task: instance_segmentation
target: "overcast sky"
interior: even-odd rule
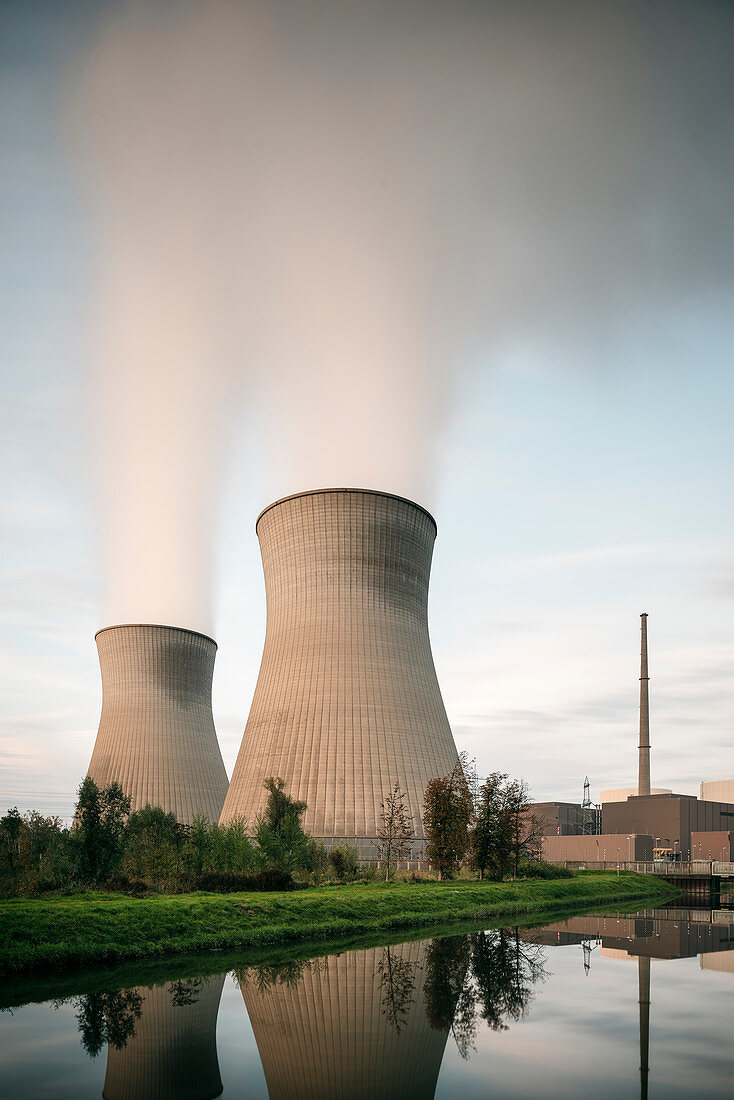
[[[402,385],[389,361],[399,343],[368,341],[372,359],[385,347],[386,363],[364,366],[365,334],[350,329],[357,296],[344,295],[336,351],[359,365],[288,374],[295,342],[319,357],[333,326],[327,309],[322,332],[288,330],[292,342],[259,340],[272,391],[256,386],[247,363],[227,365],[228,443],[207,453],[213,487],[197,503],[213,591],[206,611],[218,644],[213,710],[226,766],[231,773],[253,692],[264,634],[264,595],[254,520],[274,495],[370,478],[370,486],[422,497],[438,526],[429,612],[437,671],[458,747],[476,756],[479,770],[524,775],[537,799],[580,799],[586,774],[593,793],[636,780],[640,611],[649,612],[652,784],[696,794],[700,780],[734,777],[732,502],[732,101],[730,3],[661,3],[374,4],[374,27],[358,36],[365,74],[376,66],[396,108],[389,137],[400,153],[393,161],[398,265],[401,290],[424,261],[447,269],[409,319],[420,335],[399,344],[407,365]],[[0,336],[2,460],[0,571],[0,803],[68,816],[92,751],[101,698],[94,632],[107,622],[108,608],[125,605],[136,620],[154,617],[143,597],[115,601],[116,565],[108,543],[138,540],[134,505],[110,520],[99,499],[120,497],[119,470],[109,474],[99,439],[109,428],[89,331],[106,318],[93,303],[108,262],[109,224],[130,196],[108,180],[102,223],[73,134],[75,81],[92,66],[107,33],[124,65],[150,33],[152,61],[140,77],[155,97],[157,68],[171,63],[169,30],[138,23],[106,33],[107,18],[124,4],[4,2],[0,6]],[[341,450],[367,377],[369,415],[400,389],[394,408],[419,459],[411,468],[390,450],[390,417],[375,467]],[[400,76],[404,64],[418,84],[439,66],[444,49],[457,99],[401,147]],[[353,77],[347,98],[319,52],[332,25],[334,54],[349,57],[354,26],[335,22],[329,4],[314,4],[313,40],[302,56],[342,103],[362,105],[365,85]],[[310,196],[333,183],[324,166],[343,136],[329,114],[311,145],[323,154],[303,188],[282,193],[295,232],[311,215]],[[443,218],[442,253],[426,247],[402,199],[415,188],[426,212]],[[298,298],[310,256],[306,247],[288,272],[268,272],[282,303]],[[288,168],[289,102],[277,114],[268,172]],[[209,5],[194,3],[175,48],[195,57]],[[423,378],[419,366],[427,332],[451,351]],[[243,143],[234,162],[212,154],[217,179],[246,170],[249,145]],[[145,443],[136,410],[122,406],[131,454]],[[294,445],[293,421],[305,400],[317,426]],[[317,263],[308,293],[326,302],[335,285]],[[363,113],[365,149],[383,133],[378,114]],[[191,283],[170,284],[169,305],[184,312]],[[124,162],[131,138],[122,123],[109,148]],[[393,251],[369,252],[376,271],[394,270]],[[467,142],[441,146],[465,116]],[[219,45],[215,34],[201,48],[216,71]],[[325,457],[320,442],[336,422],[338,443]],[[282,55],[289,61],[307,37],[302,27]],[[235,109],[251,87],[237,82],[228,90]],[[149,563],[152,590],[165,584],[153,554]],[[222,385],[218,364],[209,362],[200,376]],[[233,219],[240,219],[235,188],[225,188]],[[182,611],[180,625],[201,626],[197,611]],[[261,215],[273,227],[282,213],[276,203]],[[170,117],[150,111],[154,136]],[[288,24],[273,16],[274,41]],[[430,470],[423,485],[413,467]]]

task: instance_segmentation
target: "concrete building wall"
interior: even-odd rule
[[[148,1100],[152,1097],[162,1100],[209,1100],[222,1094],[216,1042],[216,1024],[225,974],[211,977],[137,988],[142,1000],[139,1019],[135,1020],[134,1033],[121,1046],[109,1045],[103,1096],[105,1100]]]
[[[699,800],[692,796],[674,794],[644,797],[633,797],[624,802],[604,804],[602,812],[602,826],[605,832],[650,833],[656,842],[660,837],[661,846],[678,847],[684,859],[689,858],[692,831],[708,832],[730,831],[734,825],[734,805]]]
[[[256,690],[222,815],[223,822],[239,814],[251,821],[266,805],[265,778],[280,775],[291,795],[306,802],[305,828],[328,845],[335,841],[355,843],[363,858],[374,858],[381,802],[397,782],[403,791],[419,837],[423,838],[421,815],[425,789],[430,779],[450,773],[458,759],[436,676],[428,635],[427,606],[430,567],[436,528],[432,517],[415,503],[385,493],[340,489],[305,493],[277,502],[262,513],[257,524],[266,586],[267,624],[263,657]]]
[[[602,790],[600,793],[600,805],[609,802],[619,802],[624,801],[629,797],[637,796],[638,792],[638,788],[636,787],[617,788]],[[664,794],[671,794],[672,790],[665,788],[653,787],[651,790],[651,795]]]
[[[116,781],[131,798],[134,811],[149,803],[174,813],[180,822],[190,824],[197,813],[206,814],[211,821],[218,821],[227,789],[227,778],[213,722],[211,692],[216,643],[204,635],[184,629],[157,625],[122,625],[101,630],[96,636],[101,671],[103,695],[99,727],[88,773],[100,787]]]
[[[544,830],[548,835],[576,835],[581,833],[582,808],[580,803],[548,802],[531,804],[529,812],[543,822]]]
[[[714,860],[728,862],[734,860],[734,833],[727,831],[704,832],[700,831],[691,831],[691,850],[695,859]]]
[[[700,783],[700,800],[709,801],[727,803],[734,803],[734,779],[728,779],[726,780],[709,781]]]
[[[256,973],[244,972],[238,978],[264,1070],[270,1100],[316,1100],[422,1100],[433,1097],[449,1030],[433,1025],[428,1015],[425,988],[429,940],[361,951],[350,951],[311,961],[297,980],[279,981],[264,985]]]
[[[734,950],[724,953],[708,953],[700,955],[700,969],[720,972],[734,975]]]
[[[652,838],[648,835],[635,835],[628,839],[629,834],[602,834],[583,836],[545,836],[542,841],[542,858],[551,861],[616,862],[618,857],[623,861],[645,861],[652,860]]]

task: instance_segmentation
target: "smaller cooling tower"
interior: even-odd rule
[[[190,630],[168,626],[135,624],[110,627],[96,633],[102,680],[103,698],[99,728],[88,774],[100,787],[117,781],[131,799],[133,811],[149,803],[174,813],[179,821],[189,825],[197,814],[205,814],[211,822],[219,820],[228,784],[212,716],[211,693],[216,644],[210,637]]]
[[[186,980],[147,987],[137,987],[133,990],[142,1000],[139,1017],[134,1021],[134,1032],[121,1045],[109,1042],[103,1100],[212,1100],[223,1093],[216,1046],[216,1024],[225,975],[221,974],[201,979]]]

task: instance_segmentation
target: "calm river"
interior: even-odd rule
[[[240,1098],[364,1100],[371,1098],[584,1098],[641,1097],[731,1098],[734,1094],[734,910],[658,909],[627,915],[576,916],[543,928],[478,931],[355,950],[308,959],[252,964],[252,958],[211,960],[88,975],[86,986],[76,977],[8,986],[0,995],[0,1097],[105,1097],[109,1100]]]

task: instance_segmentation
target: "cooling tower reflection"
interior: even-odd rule
[[[255,967],[237,974],[262,1062],[271,1100],[310,1100],[314,1098],[432,1098],[450,1032],[465,1059],[473,1047],[479,1020],[499,1031],[507,1026],[505,1020],[521,1018],[530,1000],[533,984],[544,977],[543,950],[525,942],[515,932],[502,930],[356,951],[281,968]]]
[[[94,1053],[95,1040],[103,1034],[107,1039],[108,1051],[103,1096],[108,1100],[141,1100],[154,1097],[158,1100],[209,1100],[220,1095],[222,1091],[216,1044],[216,1023],[224,979],[224,974],[212,977],[188,979],[109,994],[96,995],[97,1001],[84,997],[78,1017],[84,1044],[89,1053]],[[87,1033],[82,1021],[87,1018]]]
[[[426,1011],[426,962],[429,944],[425,941],[362,951],[354,951],[309,962],[301,968],[281,970],[251,969],[237,974],[261,1058],[271,1100],[318,1097],[327,1100],[346,1097],[361,1100],[377,1097],[396,1098],[433,1097],[448,1033],[448,1026],[433,1026]]]

